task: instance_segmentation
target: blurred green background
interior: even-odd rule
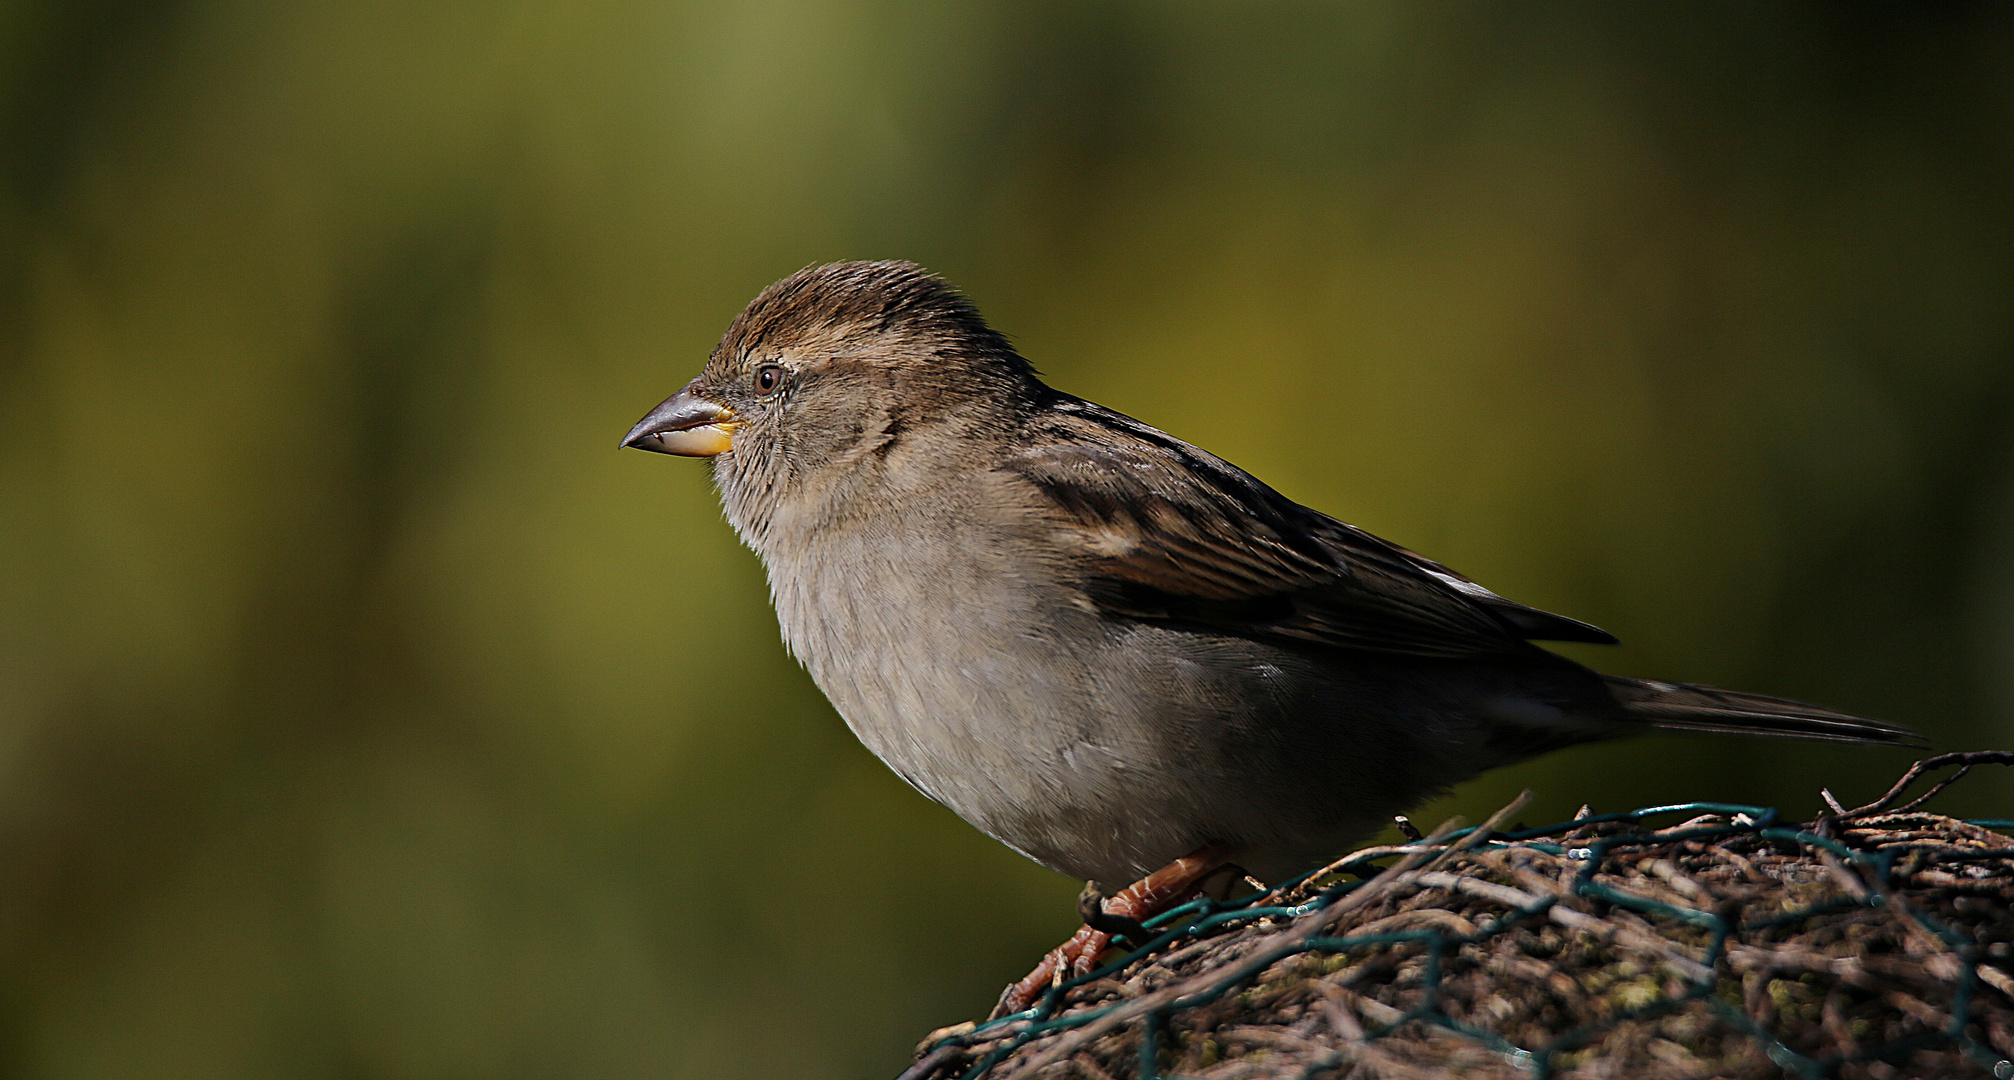
[[[1919,726],[1944,750],[2014,742],[2014,10],[2004,4],[1530,5],[1363,3],[298,0],[11,0],[0,4],[0,1075],[12,1077],[869,1077],[894,1074],[925,1030],[974,1015],[1072,925],[1073,884],[1026,863],[913,793],[858,746],[780,647],[759,568],[721,522],[701,465],[614,449],[631,422],[693,374],[729,318],[766,282],[835,258],[915,258],[955,279],[1055,382],[1224,454],[1301,500],[1448,562],[1512,597],[1605,625],[1627,645],[1574,652],[1614,670],[1799,696]],[[1871,798],[1910,753],[1675,736],[1574,751],[1482,780],[1417,816],[1484,813],[1527,783],[1541,792],[1530,821],[1693,797],[1816,807],[1818,786]],[[2014,784],[1981,775],[1945,805],[1972,814],[2014,815]]]

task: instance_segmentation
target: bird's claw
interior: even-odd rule
[[[1087,881],[1078,898],[1078,909],[1085,926],[1105,934],[1110,938],[1123,938],[1136,947],[1143,945],[1153,937],[1153,932],[1137,919],[1107,909],[1107,899],[1095,881]]]
[[[1005,988],[989,1019],[995,1019],[1028,1009],[1052,987],[1068,979],[1084,975],[1096,969],[1100,957],[1110,946],[1112,934],[1087,926],[1082,927],[1064,944],[1050,951],[1027,976]]]

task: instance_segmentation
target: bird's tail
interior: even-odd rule
[[[1839,712],[1796,701],[1702,686],[1605,675],[1601,676],[1626,717],[1664,729],[1758,735],[1868,744],[1926,746],[1921,736],[1904,727]]]

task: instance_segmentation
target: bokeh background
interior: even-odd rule
[[[1943,750],[2014,744],[2014,8],[1994,3],[1563,4],[836,0],[12,0],[0,5],[0,1076],[43,1078],[869,1077],[894,1074],[925,1030],[974,1015],[1072,925],[1073,884],[1025,863],[910,791],[859,747],[780,647],[758,567],[721,522],[701,465],[615,449],[628,425],[695,372],[719,331],[763,284],[835,257],[911,257],[959,281],[1056,384],[1136,415],[1247,466],[1292,496],[1444,560],[1513,597],[1610,627],[1626,645],[1575,652],[1615,670],[1793,695],[1920,726]],[[1910,753],[1675,736],[1579,750],[1475,782],[1417,816],[1479,815],[1531,784],[1535,821],[1690,797],[1816,807],[1818,786],[1871,798]],[[1945,805],[2007,817],[2014,784],[1981,775]]]

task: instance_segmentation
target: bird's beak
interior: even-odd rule
[[[731,409],[702,397],[695,392],[697,379],[651,410],[622,440],[621,446],[681,456],[711,457],[732,449],[732,432],[740,423]]]

